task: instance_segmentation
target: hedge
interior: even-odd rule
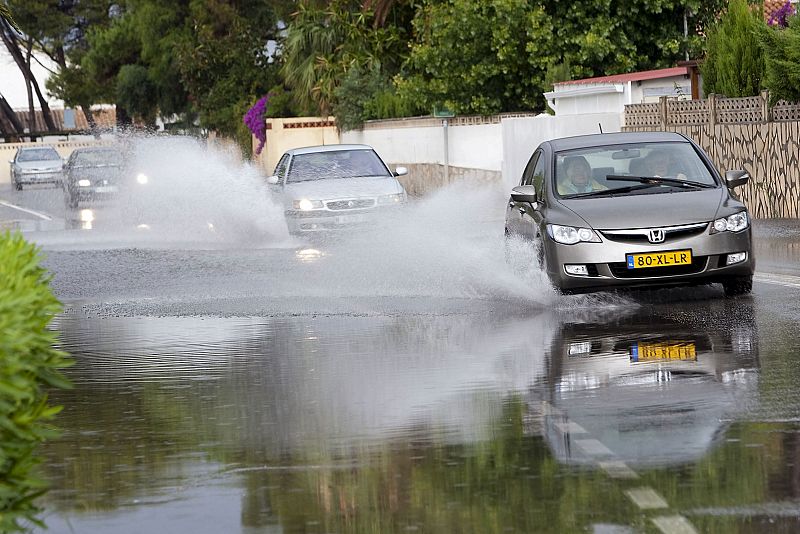
[[[20,234],[7,232],[0,234],[0,532],[25,531],[24,523],[43,526],[37,516],[41,511],[34,501],[46,491],[46,485],[35,473],[39,459],[36,455],[37,446],[42,442],[56,436],[57,432],[50,422],[62,407],[48,405],[47,391],[50,387],[69,388],[70,384],[59,370],[73,363],[67,354],[54,348],[56,333],[47,329],[49,323],[62,308],[49,287],[50,277],[40,264],[38,248],[26,242]]]

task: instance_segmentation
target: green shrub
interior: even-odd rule
[[[35,452],[38,444],[56,435],[56,430],[48,423],[62,408],[49,405],[46,391],[48,387],[67,388],[71,386],[59,370],[72,362],[66,354],[54,348],[56,334],[47,328],[53,316],[61,311],[61,306],[50,290],[48,273],[39,264],[38,250],[18,234],[0,233],[0,532],[23,531],[22,522],[41,524],[35,516],[40,512],[34,500],[45,491],[45,483],[37,478],[33,468],[39,463]]]
[[[764,87],[765,67],[764,52],[760,39],[767,27],[760,9],[756,9],[745,0],[731,0],[727,11],[716,24],[709,29],[706,44],[706,57],[701,67],[705,94],[716,93],[729,97],[745,97],[758,95]]]
[[[770,97],[772,104],[781,99],[793,102],[800,102],[800,15],[795,15],[788,17],[788,27],[765,28],[762,34],[762,41],[765,53],[766,71],[765,87],[770,91]]]

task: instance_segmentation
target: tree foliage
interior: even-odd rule
[[[761,40],[763,46],[765,58],[765,72],[764,85],[770,92],[770,98],[773,103],[782,99],[793,102],[800,102],[800,17],[796,14],[788,17],[788,26],[784,28],[778,27],[764,29]]]
[[[767,30],[766,23],[763,19],[759,10],[754,9],[744,0],[731,0],[727,11],[716,24],[710,28],[707,40],[706,57],[701,69],[704,88],[707,93],[716,93],[731,97],[742,97],[758,95],[764,87],[765,68],[764,53],[760,40]]]
[[[6,232],[0,236],[0,532],[22,531],[21,521],[36,522],[39,511],[34,499],[44,492],[46,485],[35,476],[34,469],[38,462],[36,448],[41,442],[54,436],[56,431],[48,423],[60,411],[60,407],[48,405],[47,387],[68,388],[69,384],[59,371],[71,362],[64,353],[53,348],[56,334],[48,329],[48,325],[55,314],[61,311],[60,305],[51,292],[47,273],[39,264],[38,251],[19,235]]]
[[[302,2],[291,18],[282,54],[282,74],[302,107],[327,116],[334,106],[336,89],[349,70],[355,68],[366,72],[377,70],[390,75],[397,71],[403,59],[407,40],[404,22],[377,28],[374,13],[353,0],[334,0],[322,6]]]
[[[698,49],[698,34],[709,23],[722,0],[702,2],[695,0],[591,0],[584,2],[566,2],[549,0],[532,3],[520,0],[450,0],[444,1],[422,0],[414,20],[415,33],[407,66],[408,73],[397,80],[402,93],[411,96],[428,108],[437,103],[449,106],[460,113],[495,113],[500,111],[543,110],[545,102],[540,93],[550,90],[555,66],[569,70],[569,77],[588,77],[673,66],[686,52]],[[684,14],[692,32],[684,36]]]

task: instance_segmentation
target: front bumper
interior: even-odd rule
[[[751,238],[751,227],[737,233],[725,232],[710,234],[707,227],[702,233],[687,238],[671,240],[661,244],[617,242],[602,236],[600,244],[583,242],[573,245],[562,245],[545,236],[544,242],[546,269],[551,281],[560,289],[575,292],[609,289],[620,287],[660,287],[721,282],[727,279],[752,275],[755,269],[755,260],[752,255]],[[627,269],[627,254],[662,252],[691,249],[693,264],[680,266]],[[564,266],[568,265],[587,265],[588,275],[573,275],[566,272]],[[747,255],[744,261],[730,265],[726,265],[727,255],[744,251]]]
[[[59,171],[54,171],[52,172],[22,173],[15,174],[15,179],[16,183],[25,185],[42,184],[52,183],[55,184],[61,183],[63,177],[63,173]]]
[[[290,233],[309,233],[334,231],[373,224],[385,216],[396,211],[402,204],[394,206],[390,205],[376,208],[357,210],[329,210],[325,209],[305,211],[291,210],[285,211],[285,216]]]

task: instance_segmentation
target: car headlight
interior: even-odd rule
[[[138,184],[144,185],[148,183],[149,179],[147,175],[143,173],[139,173],[136,177],[136,180]]]
[[[296,210],[307,211],[315,209],[320,209],[324,207],[323,202],[319,200],[300,199],[293,201],[293,208]]]
[[[396,204],[405,202],[405,193],[398,193],[396,194],[392,194],[379,196],[377,200],[379,205]]]
[[[562,244],[575,244],[579,242],[602,242],[593,230],[589,228],[582,228],[552,224],[547,224],[547,234],[555,241]]]
[[[91,184],[90,180],[86,179],[81,179],[76,183],[81,187],[89,187]]]
[[[728,217],[716,219],[713,223],[711,231],[712,234],[726,231],[733,232],[739,232],[749,227],[749,218],[746,211],[741,211],[741,212],[728,216]]]

